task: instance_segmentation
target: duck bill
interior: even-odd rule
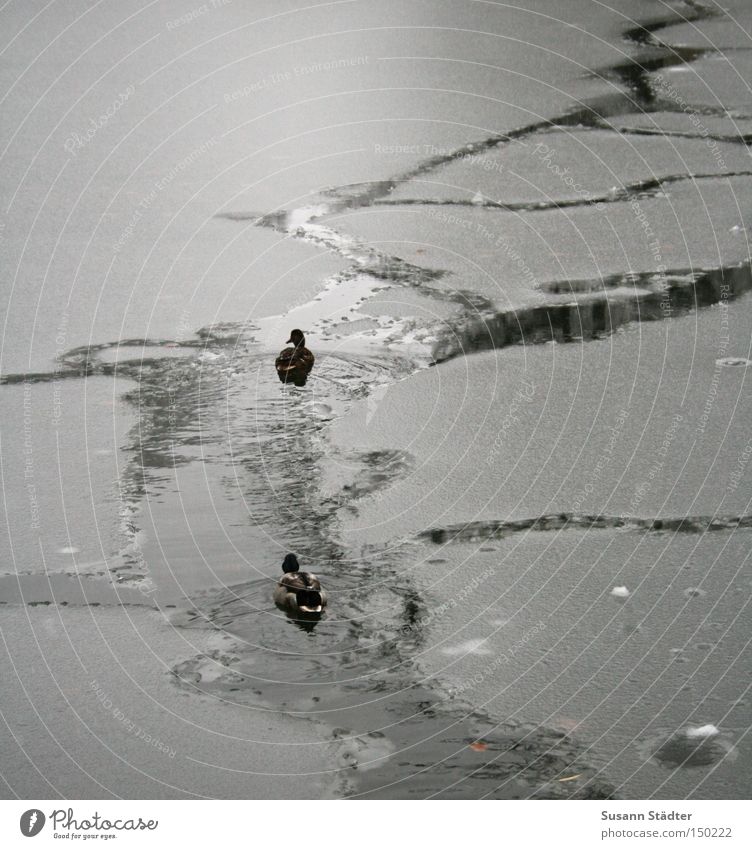
[[[313,606],[303,605],[299,605],[299,612],[307,614],[321,614],[322,610],[322,605]]]

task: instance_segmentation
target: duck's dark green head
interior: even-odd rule
[[[300,571],[299,564],[296,555],[289,553],[285,556],[282,567],[285,574],[290,573],[295,573]]]
[[[296,347],[305,347],[305,337],[303,333],[300,329],[293,329],[290,334],[290,338],[288,339],[286,344],[292,344]]]

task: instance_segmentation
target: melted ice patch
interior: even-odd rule
[[[464,656],[469,654],[480,655],[489,655],[493,654],[492,650],[488,648],[486,638],[475,638],[453,646],[442,648],[442,654],[450,656]]]
[[[735,759],[736,751],[732,743],[712,723],[702,726],[685,728],[678,731],[657,734],[642,741],[638,746],[644,758],[669,768],[689,768],[713,766],[725,759]]]

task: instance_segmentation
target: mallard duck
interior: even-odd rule
[[[292,383],[298,386],[304,385],[316,359],[311,351],[305,347],[305,337],[301,329],[293,329],[286,343],[293,346],[286,348],[281,351],[275,362],[277,373],[282,383]]]
[[[312,573],[301,571],[295,554],[287,554],[283,562],[283,574],[275,588],[273,596],[274,601],[277,606],[290,612],[312,615],[320,615],[327,603],[327,598],[317,577]]]

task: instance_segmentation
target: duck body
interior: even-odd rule
[[[320,616],[327,604],[327,597],[317,577],[309,572],[301,571],[296,556],[289,553],[285,558],[283,565],[284,574],[279,580],[274,590],[273,599],[276,605],[287,612],[309,616]]]
[[[287,343],[293,345],[282,350],[276,359],[275,365],[278,376],[283,383],[292,383],[297,386],[304,385],[314,365],[315,358],[312,352],[306,347],[304,334],[298,329],[293,329]]]

